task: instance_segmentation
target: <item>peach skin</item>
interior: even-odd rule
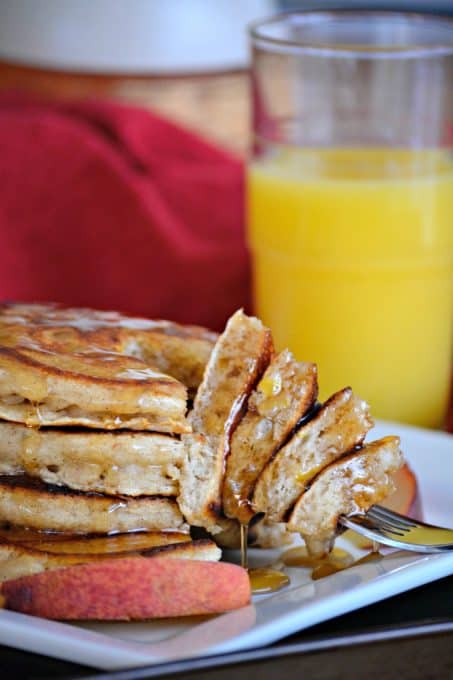
[[[1,590],[6,608],[25,613],[51,619],[70,620],[137,620],[151,618],[213,614],[235,609],[247,605],[250,601],[250,585],[247,572],[239,566],[223,563],[157,558],[133,557],[85,564],[49,571],[4,582]]]

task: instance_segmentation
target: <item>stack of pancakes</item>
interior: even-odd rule
[[[1,543],[0,579],[20,573],[20,562],[63,565],[85,561],[85,557],[148,551],[163,552],[175,556],[219,559],[220,552],[211,540],[191,542],[188,528],[176,500],[183,450],[180,434],[191,432],[186,416],[188,394],[197,388],[216,336],[201,328],[124,317],[115,313],[65,309],[47,305],[4,305],[0,307],[0,499]]]
[[[217,545],[237,545],[240,526],[252,527],[261,545],[281,544],[290,533],[300,533],[312,555],[324,555],[331,549],[341,515],[364,511],[393,491],[392,474],[403,464],[397,436],[366,444],[364,440],[373,423],[367,405],[346,387],[319,405],[316,365],[297,361],[288,350],[275,353],[271,332],[257,319],[236,311],[219,337],[205,329],[82,309],[65,309],[50,305],[4,305],[0,307],[0,438],[0,546],[0,580],[63,565],[134,553],[217,560],[221,557]],[[212,535],[217,543],[208,538],[191,541],[189,530],[193,525]]]

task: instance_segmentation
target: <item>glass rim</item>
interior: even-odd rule
[[[340,57],[352,57],[360,59],[399,59],[446,56],[453,55],[453,17],[436,14],[426,14],[414,12],[377,10],[349,9],[326,9],[324,10],[297,10],[278,13],[253,22],[248,25],[248,33],[253,45],[264,47],[275,52],[309,54],[315,56]],[[452,28],[452,42],[439,42],[439,44],[422,44],[387,46],[376,49],[376,45],[363,46],[359,48],[352,44],[343,44],[339,45],[331,44],[319,45],[308,41],[279,38],[268,35],[263,31],[266,27],[284,22],[292,16],[306,19],[306,24],[312,24],[324,22],[338,17],[365,18],[402,19],[413,25],[441,24]]]

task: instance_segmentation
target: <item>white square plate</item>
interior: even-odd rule
[[[0,643],[14,647],[103,669],[129,668],[182,659],[261,647],[305,628],[453,573],[453,553],[426,555],[399,552],[380,561],[364,563],[317,581],[311,580],[308,569],[288,569],[292,585],[274,595],[255,597],[253,604],[239,610],[208,619],[176,619],[139,623],[92,623],[80,625],[65,624],[0,610]],[[373,439],[389,433],[401,435],[403,451],[418,479],[425,520],[431,523],[453,527],[453,435],[399,425],[381,423],[372,431]],[[252,551],[252,559],[267,563],[276,557],[276,551]],[[358,549],[343,536],[338,542],[353,552]]]

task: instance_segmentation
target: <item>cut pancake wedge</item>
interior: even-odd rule
[[[92,493],[83,493],[69,490],[65,487],[51,486],[29,478],[2,476],[0,480],[0,522],[42,530],[85,533],[98,533],[121,532],[139,530],[166,530],[170,529],[187,530],[183,518],[175,500],[158,496],[147,496],[136,498],[129,498],[122,496],[108,496]]]
[[[242,524],[248,524],[256,512],[250,500],[256,481],[262,469],[284,443],[298,422],[314,404],[317,396],[317,373],[315,364],[297,362],[287,349],[274,357],[248,401],[247,412],[231,438],[230,452],[227,459],[223,490],[223,511],[229,517],[238,519]]]
[[[333,395],[310,421],[301,427],[291,439],[262,470],[255,487],[252,499],[255,510],[265,512],[268,519],[277,522],[284,521],[287,513],[315,476],[324,468],[342,455],[363,442],[367,433],[373,425],[368,406],[364,401],[355,396],[350,388],[346,388]]]
[[[399,437],[386,437],[366,445],[361,449],[344,457],[328,466],[314,480],[311,486],[299,499],[292,510],[287,527],[292,531],[300,533],[304,539],[308,550],[313,556],[323,556],[330,551],[337,531],[339,516],[366,512],[372,505],[380,502],[394,490],[392,475],[400,468],[404,461],[400,448]]]
[[[229,449],[231,436],[241,417],[248,398],[269,363],[273,350],[271,333],[257,318],[247,316],[239,310],[230,318],[211,355],[200,387],[196,396],[193,409],[189,415],[189,422],[197,436],[183,436],[183,441],[187,447],[185,461],[181,469],[179,504],[184,515],[190,524],[205,527],[211,531],[217,531],[216,523],[221,509],[221,493],[225,462]]]
[[[114,495],[121,494],[132,496],[147,495],[176,496],[178,492],[178,476],[183,457],[183,445],[177,438],[155,433],[86,431],[49,428],[44,429],[30,428],[20,424],[0,421],[0,475],[30,475],[51,484],[64,485],[76,490],[89,491]]]
[[[11,421],[24,423],[30,426],[80,425],[93,428],[111,429],[154,430],[160,432],[181,433],[191,431],[185,418],[187,393],[185,387],[175,379],[152,368],[140,360],[109,353],[81,354],[63,354],[33,349],[0,347],[0,417]]]
[[[97,554],[93,552],[65,552],[57,553],[18,544],[4,542],[0,541],[0,582],[12,579],[30,575],[51,569],[56,569],[91,562],[137,556],[152,557],[164,557],[176,559],[184,559],[210,561],[218,561],[221,556],[221,551],[211,539],[201,539],[193,541],[189,540],[184,542],[159,545],[149,548]]]

